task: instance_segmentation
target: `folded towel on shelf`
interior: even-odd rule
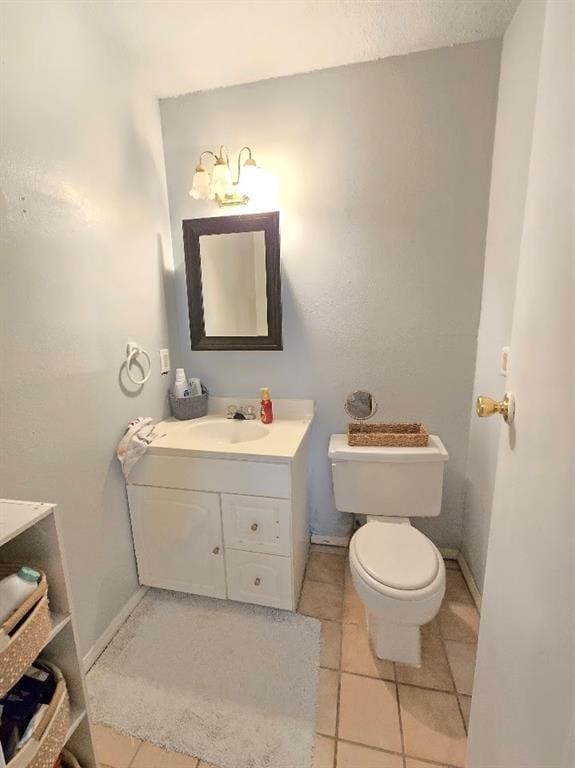
[[[151,417],[138,417],[130,422],[125,433],[117,447],[116,454],[121,464],[124,475],[127,479],[135,464],[145,453],[148,446],[157,435],[155,431],[156,424]]]

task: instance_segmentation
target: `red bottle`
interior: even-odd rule
[[[260,414],[262,423],[269,424],[273,422],[273,407],[271,398],[269,388],[266,387],[261,389],[261,409]]]

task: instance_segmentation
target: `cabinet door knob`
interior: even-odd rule
[[[220,550],[220,547],[218,546],[216,546],[212,551],[213,554],[215,555],[219,554]]]
[[[251,530],[255,532],[256,531],[258,530],[258,524],[254,522],[251,526]]]
[[[254,584],[255,586],[259,586],[261,584],[261,580],[260,577],[256,577],[255,581],[254,579]]]

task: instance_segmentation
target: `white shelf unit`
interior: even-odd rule
[[[86,687],[82,660],[79,654],[78,638],[69,587],[70,579],[67,567],[58,509],[55,504],[8,500],[2,499],[0,503],[0,562],[24,564],[37,567],[45,572],[48,580],[48,592],[53,628],[40,656],[52,662],[61,669],[66,680],[71,707],[70,726],[67,737],[67,746],[76,756],[83,768],[98,768],[89,719]],[[4,764],[0,747],[0,767]]]

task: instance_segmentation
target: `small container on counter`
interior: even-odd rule
[[[273,406],[270,393],[269,388],[265,387],[261,389],[261,408],[260,412],[261,422],[265,424],[269,424],[273,422]]]

